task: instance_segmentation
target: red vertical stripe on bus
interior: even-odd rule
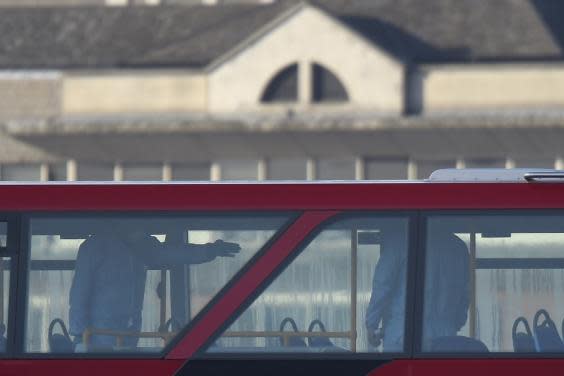
[[[240,306],[296,248],[319,224],[338,213],[337,211],[313,211],[305,213],[298,218],[281,236],[250,268],[225,294],[184,337],[167,355],[165,359],[190,359],[219,328]]]

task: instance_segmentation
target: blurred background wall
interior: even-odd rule
[[[321,0],[313,1],[191,0],[0,0],[0,180],[235,180],[411,179],[426,178],[434,169],[449,167],[529,167],[564,168],[564,28],[556,17],[564,12],[564,3],[551,1],[395,0]]]

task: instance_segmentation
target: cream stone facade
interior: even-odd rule
[[[5,71],[0,73],[0,119],[39,119],[59,116],[60,112],[61,86],[62,76],[59,72],[15,71]]]
[[[66,74],[63,79],[62,100],[62,114],[66,116],[71,115],[156,113],[171,112],[175,113],[190,112],[205,112],[207,108],[207,78],[204,74],[168,71],[132,72],[125,72],[107,73],[81,73]]]
[[[552,64],[540,63],[514,64],[477,64],[458,66],[454,65],[421,67],[414,79],[420,82],[421,93],[411,93],[412,98],[421,97],[421,109],[426,113],[468,111],[540,110],[559,109],[564,108],[564,64],[556,63]]]
[[[209,112],[229,112],[279,109],[279,106],[259,106],[261,95],[272,78],[282,69],[293,63],[299,64],[300,96],[300,106],[311,107],[311,99],[307,89],[309,81],[311,86],[311,64],[316,63],[326,67],[339,79],[345,88],[349,97],[349,101],[338,106],[342,109],[357,110],[367,109],[385,114],[400,114],[403,108],[403,99],[404,69],[403,65],[378,48],[319,9],[305,5],[298,10],[295,10],[257,34],[254,38],[230,53],[219,62],[212,66],[209,78]],[[294,105],[286,106],[297,110],[301,107]]]

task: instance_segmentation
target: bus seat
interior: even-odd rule
[[[309,347],[335,347],[331,340],[327,337],[312,336],[307,338]],[[308,332],[312,332],[317,325],[322,332],[326,332],[324,324],[318,319],[311,322],[308,328]]]
[[[296,347],[307,347],[305,341],[300,337],[295,336],[291,336],[287,337],[287,342],[284,341],[284,336],[280,336],[280,342],[281,346]],[[293,319],[289,317],[285,317],[282,321],[280,325],[280,332],[284,332],[286,324],[290,324],[294,332],[298,332],[297,325]]]
[[[484,343],[479,340],[473,338],[462,336],[445,336],[443,337],[438,337],[432,340],[431,347],[432,352],[454,353],[458,352],[473,353],[485,353],[489,352],[488,348]]]
[[[313,335],[307,338],[309,347],[315,348],[320,350],[323,352],[346,352],[349,350],[336,345],[327,337],[313,336]],[[313,333],[315,326],[318,326],[321,332],[326,332],[325,327],[321,320],[317,319],[311,322],[308,328],[308,332]]]
[[[50,352],[55,353],[73,353],[73,344],[68,332],[64,323],[61,319],[57,318],[50,323],[48,330],[48,340]],[[60,325],[63,334],[57,334],[53,333],[56,324]]]
[[[526,318],[522,317],[518,317],[515,321],[512,328],[512,335],[514,351],[521,353],[527,353],[536,352],[535,342],[530,327]],[[523,323],[526,332],[518,332],[518,324]]]
[[[564,352],[564,344],[563,344],[554,322],[550,317],[547,311],[541,308],[535,315],[533,325],[534,336],[536,350],[539,352]],[[540,323],[541,316],[544,316],[544,320]]]

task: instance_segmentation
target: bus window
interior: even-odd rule
[[[341,220],[323,229],[306,247],[230,326],[215,343],[208,348],[208,353],[270,353],[305,352],[309,353],[330,352],[389,352],[400,353],[404,351],[404,339],[408,219],[403,217],[387,217],[364,215]]]
[[[10,283],[11,257],[0,257],[0,353],[3,353],[7,351],[7,335],[8,313],[10,298]],[[3,251],[7,251],[8,243],[7,222],[0,222],[0,248]]]
[[[490,215],[439,215],[428,218],[427,226],[422,351],[439,353],[460,352],[471,353],[502,352],[506,353],[517,352],[564,352],[564,345],[561,338],[561,330],[564,318],[564,216],[555,215],[521,214],[507,215],[494,214]]]
[[[7,223],[5,222],[0,222],[0,248],[4,248],[7,247]]]
[[[7,348],[7,335],[8,313],[10,298],[9,300],[10,290],[10,280],[11,262],[11,258],[7,257],[1,257],[0,260],[0,353],[6,352]]]
[[[219,260],[215,263],[207,263],[195,264],[190,266],[189,283],[191,291],[190,317],[194,317],[203,308],[240,268],[242,264],[232,262],[232,260]],[[239,229],[227,229],[222,231],[204,230],[198,230],[190,231],[188,236],[190,242],[201,243],[209,242],[219,238],[229,242],[234,242],[246,245],[246,257],[243,259],[246,261],[272,237],[273,231],[263,231]],[[210,278],[211,274],[216,277]]]
[[[188,216],[179,215],[135,216],[124,215],[102,216],[45,215],[30,218],[30,253],[25,341],[25,351],[33,353],[111,353],[160,352],[190,320],[233,276],[240,268],[280,230],[288,219],[288,215],[261,214],[202,215]]]

